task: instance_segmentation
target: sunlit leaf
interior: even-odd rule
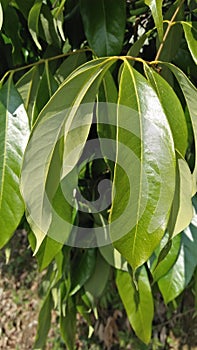
[[[188,46],[189,49],[195,63],[197,64],[197,26],[195,22],[183,22],[183,21],[181,22],[182,24],[185,36]]]
[[[24,205],[19,188],[19,181],[22,163],[23,155],[27,142],[29,134],[28,118],[21,99],[10,77],[4,86],[0,89],[0,247],[2,247],[10,238],[19,224],[24,212]]]
[[[160,42],[162,42],[163,36],[163,23],[162,6],[163,0],[145,0],[145,4],[149,6],[155,23],[155,25],[157,28],[159,38]]]
[[[115,195],[112,205],[110,231],[114,247],[128,260],[134,270],[148,259],[160,241],[164,233],[167,223],[174,194],[175,180],[175,161],[174,146],[169,125],[161,104],[156,94],[144,77],[131,67],[129,63],[125,61],[122,71],[120,80],[117,141],[117,156],[113,186]]]
[[[28,27],[33,39],[39,50],[43,49],[42,48],[38,40],[38,35],[39,23],[40,13],[42,5],[42,0],[36,0],[34,4],[29,13],[28,18]]]

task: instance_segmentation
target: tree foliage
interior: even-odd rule
[[[157,1],[139,0],[135,1],[117,0],[74,0],[42,1],[0,0],[0,44],[1,54],[0,77],[0,248],[6,244],[22,221],[26,225],[30,244],[41,270],[47,268],[45,297],[40,311],[35,349],[43,349],[50,326],[51,309],[55,308],[59,315],[61,335],[69,350],[75,349],[76,314],[78,310],[90,323],[89,314],[94,312],[112,274],[132,327],[143,343],[150,343],[154,310],[154,292],[158,287],[166,304],[172,301],[184,290],[191,280],[197,265],[196,251],[197,239],[196,227],[197,139],[197,102],[196,0]]]

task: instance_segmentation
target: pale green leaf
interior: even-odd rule
[[[107,59],[100,59],[92,61],[82,66],[70,75],[66,81],[62,84],[42,110],[33,129],[29,143],[26,150],[23,166],[21,187],[27,210],[30,214],[29,222],[37,228],[37,244],[35,254],[44,238],[50,231],[50,237],[57,240],[61,243],[65,243],[67,239],[67,234],[71,232],[74,220],[72,213],[75,209],[73,189],[77,187],[75,171],[75,167],[80,157],[87,139],[92,120],[93,108],[96,95],[101,80],[105,73],[116,60],[116,58],[111,58]],[[55,191],[50,194],[51,186],[47,186],[50,176],[50,171],[53,171],[57,160],[56,170],[57,169],[56,179],[54,179],[54,185]],[[52,168],[55,148],[59,148],[60,160],[56,159]],[[61,201],[56,200],[56,205],[60,211],[53,210],[53,199],[55,200],[56,193],[58,198],[60,195]],[[67,192],[68,199],[65,198],[64,190]]]
[[[160,42],[162,42],[163,36],[163,21],[162,10],[162,6],[163,0],[145,0],[145,4],[150,8],[155,24],[155,25],[157,28],[159,38]]]
[[[20,96],[15,88],[11,76],[0,91],[0,248],[7,242],[14,232],[20,222],[21,219],[24,212],[24,205],[19,188],[19,182],[24,151],[26,146],[29,134],[28,118]]]
[[[27,73],[22,76],[16,84],[16,87],[21,96],[23,100],[23,102],[29,118],[29,122],[32,127],[33,119],[33,109],[35,102],[37,94],[37,90],[40,82],[40,76],[39,71],[37,66],[34,66],[34,67],[27,72]]]
[[[124,38],[125,29],[126,21],[126,5],[125,1],[120,0],[116,0],[116,3],[114,7],[114,0],[101,0],[94,2],[94,7],[91,0],[80,0],[80,9],[82,17],[85,33],[89,44],[97,56],[103,56],[118,55],[121,51]]]
[[[118,270],[117,273],[116,282],[119,294],[121,298],[127,313],[129,321],[136,334],[143,342],[147,344],[150,342],[152,330],[152,324],[154,309],[152,294],[147,273],[144,265],[140,270],[138,277],[138,293],[136,290],[133,282],[131,277],[129,273]]]
[[[40,13],[42,5],[42,0],[36,0],[34,4],[29,13],[28,18],[28,27],[33,39],[39,50],[43,49],[42,48],[38,40],[38,36]]]
[[[183,21],[181,22],[182,24],[185,36],[188,46],[189,49],[192,57],[193,57],[194,62],[197,64],[197,27],[196,22],[183,22]]]
[[[174,194],[175,182],[175,160],[174,145],[169,125],[161,104],[155,92],[144,77],[131,67],[129,63],[125,61],[122,71],[120,80],[117,142],[117,155],[113,185],[114,193],[110,218],[110,228],[112,241],[114,246],[127,260],[131,265],[134,270],[145,262],[149,258],[160,241],[165,231],[167,224]]]

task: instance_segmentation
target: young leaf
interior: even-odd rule
[[[94,7],[91,0],[80,0],[80,9],[84,26],[85,33],[90,47],[95,52],[97,56],[103,56],[118,55],[121,51],[123,42],[126,22],[126,5],[125,1],[120,0],[116,0],[115,7],[113,0],[101,0],[94,2]]]
[[[27,142],[29,134],[28,118],[20,96],[17,91],[10,77],[4,86],[0,90],[0,167],[0,247],[2,247],[10,238],[19,224],[24,212],[24,205],[19,188],[19,181],[21,170],[23,155]]]
[[[196,46],[197,40],[197,26],[195,22],[183,22],[183,21],[181,22],[182,24],[185,36],[188,46],[189,49],[192,57],[193,57],[194,62],[197,64],[197,44]]]
[[[188,137],[187,126],[185,116],[180,102],[177,96],[174,91],[168,83],[157,73],[145,63],[144,67],[147,78],[152,86],[155,90],[161,103],[168,120],[171,129],[176,150],[184,157],[187,149]]]
[[[165,231],[174,194],[175,182],[175,157],[173,140],[168,122],[158,97],[145,78],[132,68],[130,64],[125,60],[120,78],[117,143],[117,157],[113,184],[114,196],[110,217],[110,226],[112,242],[115,247],[126,259],[130,264],[134,270],[148,259],[160,241]]]
[[[152,324],[154,308],[152,295],[148,277],[145,267],[143,266],[140,270],[138,278],[138,292],[137,292],[131,277],[129,273],[118,270],[116,280],[117,288],[128,316],[129,321],[136,334],[143,342],[147,344],[150,342],[152,330]]]
[[[30,214],[30,224],[34,223],[44,235],[39,235],[39,243],[37,242],[36,252],[47,233],[50,227],[54,229],[54,237],[51,232],[51,238],[59,240],[60,243],[65,243],[65,237],[62,231],[62,224],[66,232],[71,231],[73,223],[72,210],[74,210],[74,205],[72,208],[74,186],[78,185],[72,182],[75,181],[75,177],[70,176],[69,181],[66,181],[69,174],[74,169],[80,157],[89,133],[92,120],[92,116],[95,98],[100,82],[105,73],[116,60],[116,58],[94,60],[84,65],[75,71],[60,87],[52,97],[41,112],[33,129],[29,143],[26,150],[23,166],[21,186],[24,199],[26,203],[27,209]],[[52,204],[53,198],[46,193],[47,185],[47,179],[49,178],[50,168],[53,158],[55,148],[59,142],[64,146],[59,150],[61,157],[62,167],[58,165],[57,169],[58,175],[70,197],[71,203],[67,201],[67,207],[72,209],[67,211],[62,207],[65,211],[65,215],[70,215],[70,220],[56,214]],[[52,225],[54,216],[57,220],[56,224]],[[58,190],[62,192],[61,185]],[[75,155],[71,155],[74,151]],[[58,224],[60,225],[58,230]]]
[[[36,0],[34,4],[29,13],[28,18],[28,27],[33,39],[39,50],[43,49],[42,48],[38,40],[38,32],[40,13],[42,5],[42,0]]]
[[[159,38],[160,42],[162,42],[163,36],[163,21],[162,10],[162,6],[163,0],[145,0],[145,4],[150,8],[155,24],[155,25],[157,28]]]

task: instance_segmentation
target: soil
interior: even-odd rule
[[[19,229],[9,243],[9,245],[0,252],[0,350],[23,350],[33,349],[34,339],[35,339],[40,301],[38,293],[43,273],[38,274],[36,260],[32,257],[32,253],[27,241],[26,232]],[[194,307],[194,293],[190,287],[179,299],[177,311],[166,307],[158,294],[157,306],[158,310],[154,320],[153,331],[154,341],[150,347],[146,347],[136,339],[134,334],[123,311],[117,310],[104,310],[101,318],[96,322],[94,336],[89,341],[85,340],[84,329],[88,328],[86,323],[79,314],[77,318],[78,332],[76,342],[76,349],[83,350],[89,349],[94,350],[104,349],[111,350],[141,350],[152,349],[197,350],[197,312]],[[54,312],[52,316],[52,326],[47,340],[46,350],[54,349],[52,350],[66,349],[61,340],[56,320],[57,314]],[[7,264],[5,260],[10,260]]]

